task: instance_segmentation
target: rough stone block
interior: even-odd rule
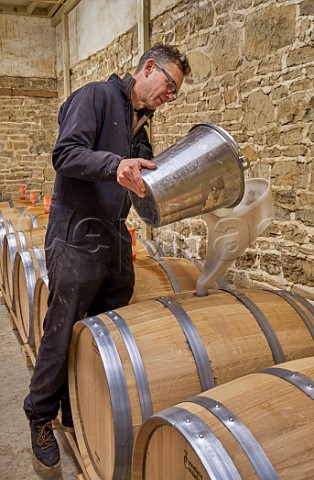
[[[298,220],[302,221],[305,225],[309,226],[313,226],[314,224],[314,214],[313,210],[300,210],[295,212],[295,216],[296,220]]]
[[[272,184],[275,186],[285,187],[287,194],[292,187],[306,188],[308,185],[308,177],[307,166],[304,167],[296,162],[295,159],[290,159],[292,160],[276,161],[274,164],[271,171]]]
[[[296,10],[296,5],[278,7],[274,5],[269,6],[257,11],[248,16],[248,20],[245,27],[245,39],[244,50],[248,59],[263,58],[279,49],[292,44],[294,42],[295,34]]]
[[[275,112],[274,107],[271,100],[269,96],[260,91],[257,91],[250,94],[244,102],[244,113],[243,122],[248,130],[257,129],[273,122]]]
[[[287,65],[288,67],[300,65],[307,63],[312,63],[313,61],[313,47],[311,46],[302,46],[304,47],[297,48],[289,52],[287,58]]]
[[[240,53],[242,49],[242,38],[238,26],[235,24],[230,24],[223,27],[219,32],[213,35],[212,46],[212,59],[213,73],[216,75],[224,75],[228,72],[236,70],[237,66],[240,62],[241,57]]]
[[[293,255],[285,255],[283,252],[282,259],[282,263],[283,273],[286,279],[294,283],[299,283],[307,285],[309,287],[314,287],[314,259],[309,257],[305,258],[301,258],[297,256]]]
[[[314,4],[313,0],[302,0],[304,1],[300,3],[300,15],[309,15],[313,16],[314,14]]]

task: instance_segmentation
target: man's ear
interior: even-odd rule
[[[145,77],[148,77],[153,71],[155,65],[155,61],[153,59],[149,59],[145,62],[144,67],[144,71]]]

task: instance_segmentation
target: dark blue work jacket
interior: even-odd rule
[[[116,177],[117,168],[122,158],[141,157],[148,159],[153,157],[152,150],[144,128],[147,119],[153,115],[153,111],[138,112],[140,127],[134,135],[132,128],[134,111],[130,99],[135,80],[129,73],[122,79],[113,73],[107,81],[93,82],[86,85],[73,92],[60,109],[58,120],[59,126],[59,134],[53,154],[53,165],[56,171],[56,176],[52,201],[53,206],[62,205],[87,216],[91,216],[106,220],[111,223],[127,217],[130,205],[127,189],[118,184]]]

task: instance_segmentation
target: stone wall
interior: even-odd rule
[[[51,154],[57,132],[57,99],[56,82],[53,78],[49,80],[18,78],[8,77],[10,78],[1,77],[0,98],[1,109],[0,114],[0,192],[3,197],[11,196],[17,198],[19,185],[24,185],[27,193],[32,190],[36,191],[39,197],[51,194],[54,180],[54,171],[51,164]]]
[[[193,125],[203,121],[215,123],[225,128],[235,139],[251,163],[247,176],[271,178],[276,218],[263,234],[228,271],[228,280],[240,287],[270,286],[288,288],[314,299],[314,190],[314,176],[312,160],[314,151],[313,107],[314,103],[314,3],[310,0],[236,0],[232,1],[214,0],[209,2],[199,1],[185,1],[152,21],[152,43],[163,39],[183,46],[188,54],[193,72],[180,93],[177,102],[156,113],[152,127],[152,137],[157,153],[173,143]],[[206,249],[206,229],[199,218],[157,229],[152,233],[167,252],[177,255],[202,257]]]
[[[0,196],[5,197],[10,195],[15,199],[18,195],[18,185],[25,185],[27,194],[31,189],[37,191],[38,196],[49,195],[52,190],[54,174],[51,164],[51,151],[56,138],[57,128],[56,114],[58,105],[55,65],[55,32],[48,19],[18,17],[1,14],[0,19],[0,52],[1,56],[0,73]]]
[[[205,121],[215,123],[226,129],[238,143],[251,164],[246,176],[271,178],[276,217],[267,229],[227,271],[228,281],[238,287],[270,287],[288,288],[314,300],[314,268],[313,182],[312,164],[314,137],[313,118],[314,84],[314,3],[310,0],[186,0],[175,2],[164,2],[164,11],[151,19],[151,45],[161,40],[176,45],[188,54],[193,71],[183,86],[175,103],[164,107],[156,113],[151,126],[151,140],[157,155],[188,132],[192,125]],[[135,26],[114,40],[102,50],[71,66],[71,85],[72,91],[89,81],[107,78],[111,72],[123,73],[136,66],[138,60],[137,31]],[[160,243],[167,254],[200,258],[206,257],[207,227],[200,217],[152,230],[153,238]],[[32,142],[40,145],[40,137],[45,134],[40,127],[41,117],[48,108],[51,136],[48,131],[43,152],[48,157],[55,139],[56,103],[54,99],[41,98],[37,105],[39,109],[30,122],[37,132]],[[42,171],[49,176],[38,188],[50,188],[52,175],[45,162],[38,168],[38,176],[43,181]],[[62,74],[57,78],[59,95],[58,104],[62,101]],[[9,180],[13,178],[9,160],[5,162]],[[16,168],[20,168],[19,156],[14,152]],[[7,137],[6,153],[12,147]],[[41,159],[38,148],[35,161]],[[28,123],[22,123],[24,134]],[[34,163],[35,158],[30,155],[28,160]]]

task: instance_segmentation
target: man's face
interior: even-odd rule
[[[135,107],[138,109],[145,107],[152,110],[157,108],[163,104],[174,100],[176,95],[182,84],[184,77],[183,73],[176,63],[169,63],[162,66],[157,62],[157,64],[152,58],[145,63],[142,71],[141,80],[138,85],[137,92],[137,98],[139,105]]]

